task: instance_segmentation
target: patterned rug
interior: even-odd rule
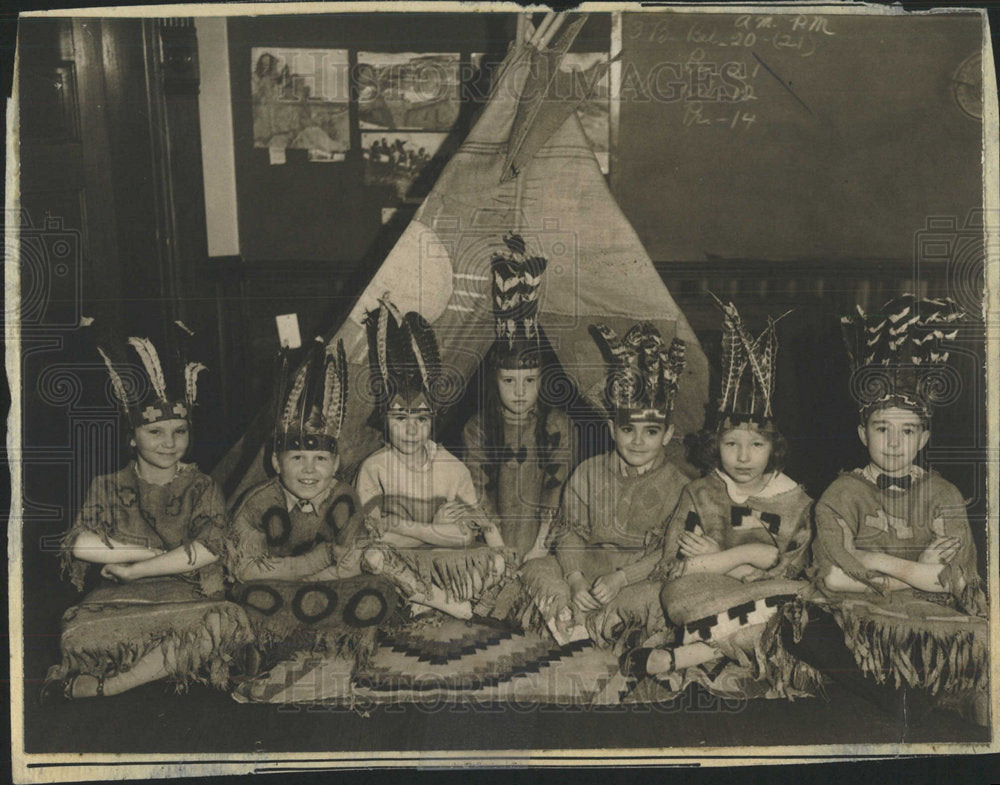
[[[532,633],[522,633],[449,618],[436,617],[384,634],[366,670],[353,674],[353,658],[302,653],[277,665],[267,674],[240,685],[234,693],[236,701],[288,704],[321,704],[360,707],[376,704],[417,703],[466,700],[484,703],[539,703],[565,705],[610,705],[620,703],[627,690],[625,679],[619,674],[617,660],[611,652],[597,648],[589,641],[579,641],[563,646]]]

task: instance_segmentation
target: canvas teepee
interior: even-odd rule
[[[490,98],[463,144],[444,168],[434,188],[336,333],[346,346],[351,392],[340,440],[341,465],[349,472],[379,445],[379,435],[365,424],[372,410],[364,316],[386,292],[402,312],[417,310],[433,325],[440,345],[447,397],[459,398],[495,338],[490,300],[490,260],[494,252],[504,250],[503,235],[514,230],[524,238],[531,252],[549,259],[540,300],[539,321],[567,374],[566,389],[574,386],[597,407],[602,406],[607,364],[588,327],[598,321],[609,325],[621,334],[638,319],[652,321],[667,341],[676,335],[687,342],[687,367],[679,386],[673,420],[680,435],[701,427],[708,386],[707,361],[694,334],[610,192],[573,109],[584,96],[566,89],[568,76],[556,67],[586,20],[582,14],[568,22],[550,48],[547,44],[565,17],[549,15],[532,34],[519,35],[497,72]],[[264,477],[263,460],[243,461],[249,451],[264,452],[246,436],[216,468],[215,478],[236,494]]]

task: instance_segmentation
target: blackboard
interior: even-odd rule
[[[981,17],[967,15],[904,16],[771,14],[764,15],[663,12],[623,14],[621,29],[621,103],[612,183],[616,197],[656,261],[699,261],[715,257],[783,261],[856,259],[899,260],[912,258],[916,235],[932,216],[955,217],[961,227],[970,211],[982,207],[981,122],[963,107],[960,71],[982,48]]]

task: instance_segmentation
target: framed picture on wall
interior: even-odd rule
[[[252,47],[251,52],[254,147],[273,150],[306,149],[310,161],[342,161],[350,146],[348,53],[346,49],[318,49],[267,47]]]
[[[426,195],[446,160],[442,146],[448,134],[444,133],[400,132],[381,132],[363,131],[361,135],[365,185],[390,187],[394,190],[390,201],[419,202]]]
[[[444,132],[450,130],[458,120],[461,98],[461,79],[460,58],[459,54],[411,53],[381,53],[360,51],[358,55],[358,109],[360,130],[406,130]]]

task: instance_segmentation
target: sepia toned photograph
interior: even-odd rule
[[[761,5],[582,6],[567,12],[488,4],[128,6],[20,14],[9,123],[5,335],[11,397],[9,566],[12,766],[16,783],[301,772],[347,768],[716,765],[996,751],[998,331],[1000,289],[997,94],[989,14],[984,9]]]
[[[362,129],[387,130],[449,131],[458,119],[461,99],[461,63],[459,54],[427,54],[358,52],[358,101],[359,121]]]
[[[250,52],[253,63],[253,130],[254,146],[272,149],[304,149],[309,151],[310,159],[344,152],[350,148],[349,123],[349,103],[347,99],[348,67],[347,50],[266,49],[254,47]]]

